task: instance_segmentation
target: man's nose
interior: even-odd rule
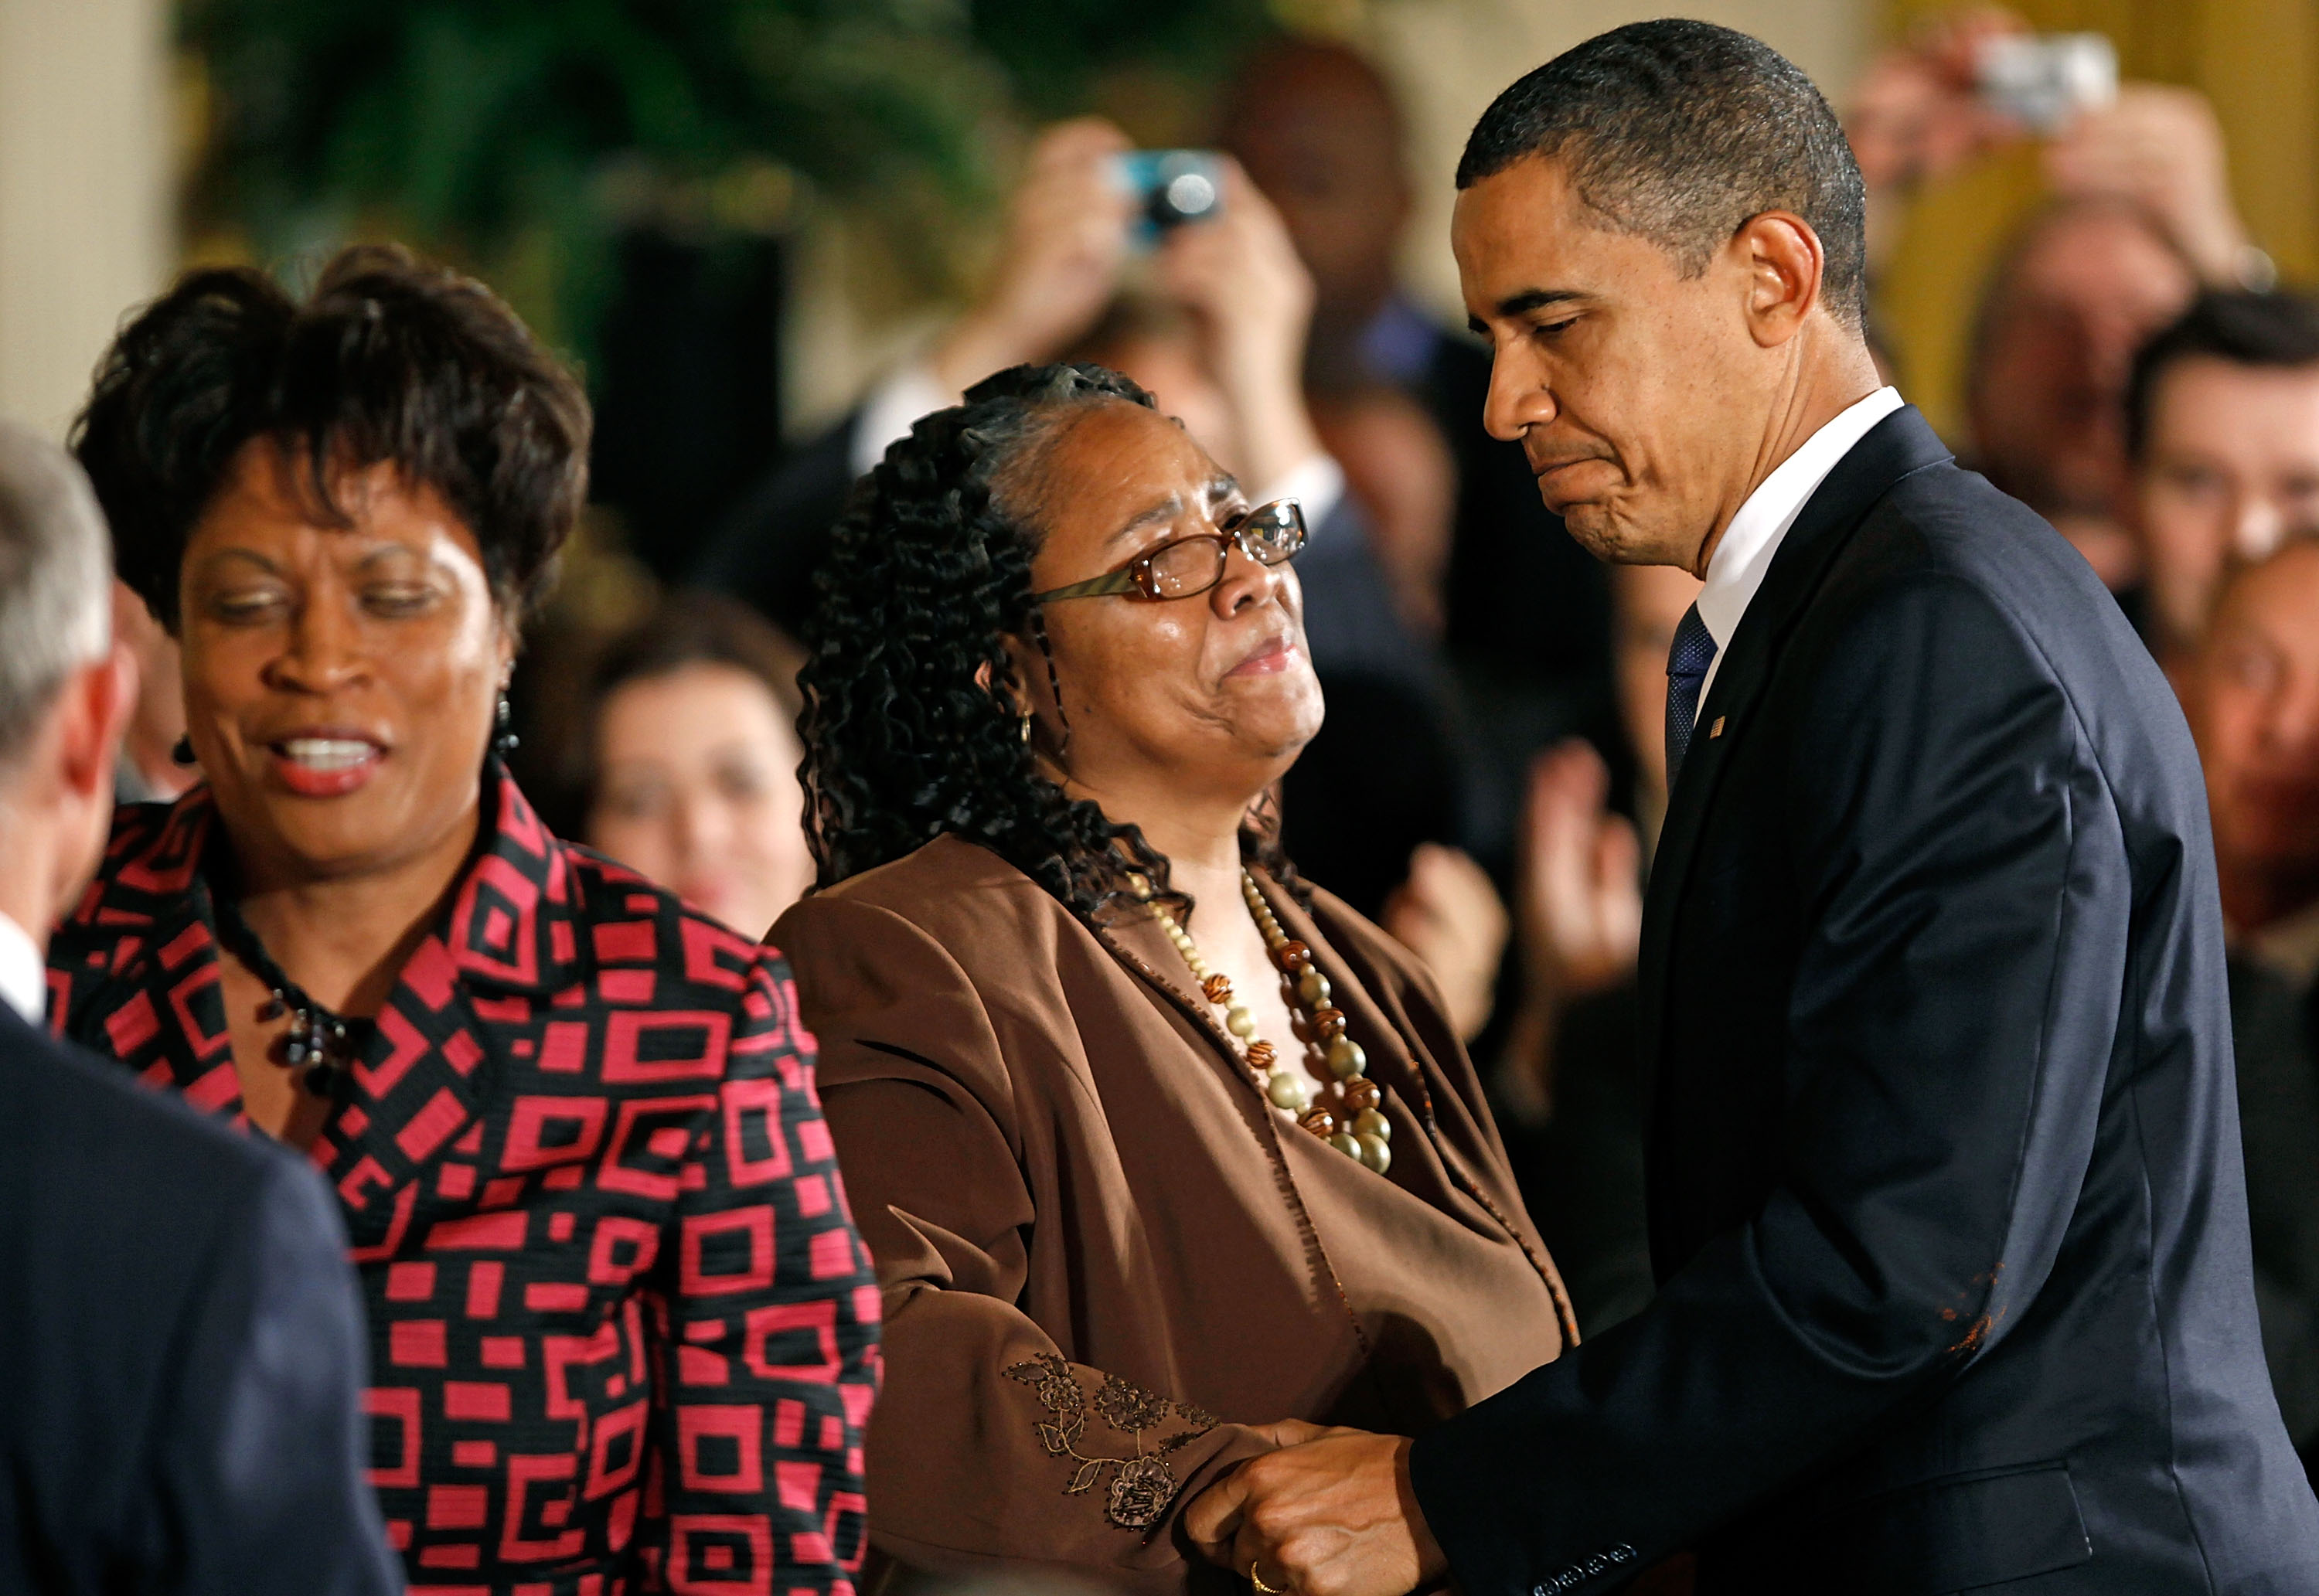
[[[1484,419],[1486,432],[1500,441],[1519,442],[1530,426],[1551,423],[1559,410],[1537,365],[1501,348],[1493,357]]]
[[[2231,556],[2239,562],[2252,563],[2265,558],[2277,548],[2286,534],[2287,519],[2277,502],[2267,494],[2257,491],[2239,496],[2231,533]]]

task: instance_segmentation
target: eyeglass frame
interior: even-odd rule
[[[1063,587],[1030,595],[1028,602],[1034,606],[1077,598],[1123,596],[1147,602],[1161,602],[1196,597],[1222,583],[1233,546],[1268,570],[1290,562],[1308,544],[1310,533],[1298,499],[1284,498],[1250,508],[1227,528],[1170,539],[1131,559],[1111,572]],[[1172,548],[1194,542],[1214,542],[1221,552],[1214,577],[1203,587],[1178,593],[1160,593],[1150,570],[1153,563]],[[1298,533],[1295,546],[1276,562],[1267,562],[1247,541],[1245,531],[1261,514],[1284,509]]]

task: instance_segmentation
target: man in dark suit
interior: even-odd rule
[[[1328,1434],[1251,1462],[1191,1506],[1187,1529],[1264,1584],[1309,1596],[1385,1596],[1451,1574],[1467,1596],[1609,1590],[1680,1547],[1696,1550],[1701,1591],[2319,1592],[2319,1516],[2265,1378],[2251,1276],[2215,875],[2196,755],[2167,685],[2084,562],[2043,520],[1969,473],[1876,377],[1862,337],[1862,186],[1835,118],[1800,72],[1749,38],[1675,20],[1603,34],[1519,81],[1483,115],[1463,158],[1454,239],[1468,306],[1496,350],[1488,425],[1523,442],[1547,501],[1598,557],[1686,566],[1706,583],[1670,653],[1667,742],[1674,787],[1647,896],[1638,982],[1644,1064],[1656,1077],[1649,1218],[1659,1293],[1644,1312],[1420,1438]]]
[[[39,1028],[47,986],[41,949],[49,926],[89,878],[108,828],[115,748],[135,699],[136,669],[126,647],[110,640],[106,539],[94,499],[77,467],[54,447],[0,425],[0,1591],[383,1596],[403,1587],[363,1472],[360,1314],[334,1209],[314,1174],[288,1153],[206,1122],[177,1102],[89,1064]]]

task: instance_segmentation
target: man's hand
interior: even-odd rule
[[[1110,162],[1132,146],[1115,125],[1087,116],[1059,123],[1041,133],[1009,202],[1004,242],[987,292],[939,343],[930,360],[936,381],[959,392],[993,372],[1015,365],[1048,361],[1091,326],[1114,293],[1134,209],[1132,197],[1114,177]]]
[[[1408,1479],[1409,1438],[1334,1429],[1243,1464],[1204,1492],[1185,1511],[1186,1530],[1211,1560],[1295,1596],[1402,1596],[1440,1581],[1448,1572],[1447,1560],[1426,1527]],[[1276,1426],[1284,1440],[1310,1429],[1300,1426],[1295,1433]]]
[[[2229,191],[2226,152],[2222,130],[2210,103],[2196,90],[2134,82],[2123,86],[2115,104],[2081,113],[2044,150],[2044,170],[2054,193],[2069,197],[2116,196],[2139,206],[2160,222],[2208,283],[2235,284],[2247,237]]]
[[[1261,493],[1322,451],[1303,397],[1302,365],[1313,296],[1312,282],[1277,211],[1235,163],[1226,160],[1220,214],[1171,230],[1154,257],[1155,282],[1162,293],[1189,311],[1198,329],[1202,361],[1217,382],[1239,424],[1241,473],[1250,492]]]

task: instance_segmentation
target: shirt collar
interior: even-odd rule
[[[0,912],[0,999],[34,1027],[44,1025],[47,993],[46,969],[42,954],[29,933],[9,915]]]
[[[1764,478],[1733,517],[1711,556],[1696,608],[1720,653],[1727,648],[1790,527],[1827,475],[1863,437],[1904,402],[1889,384],[1851,405],[1826,423]]]

